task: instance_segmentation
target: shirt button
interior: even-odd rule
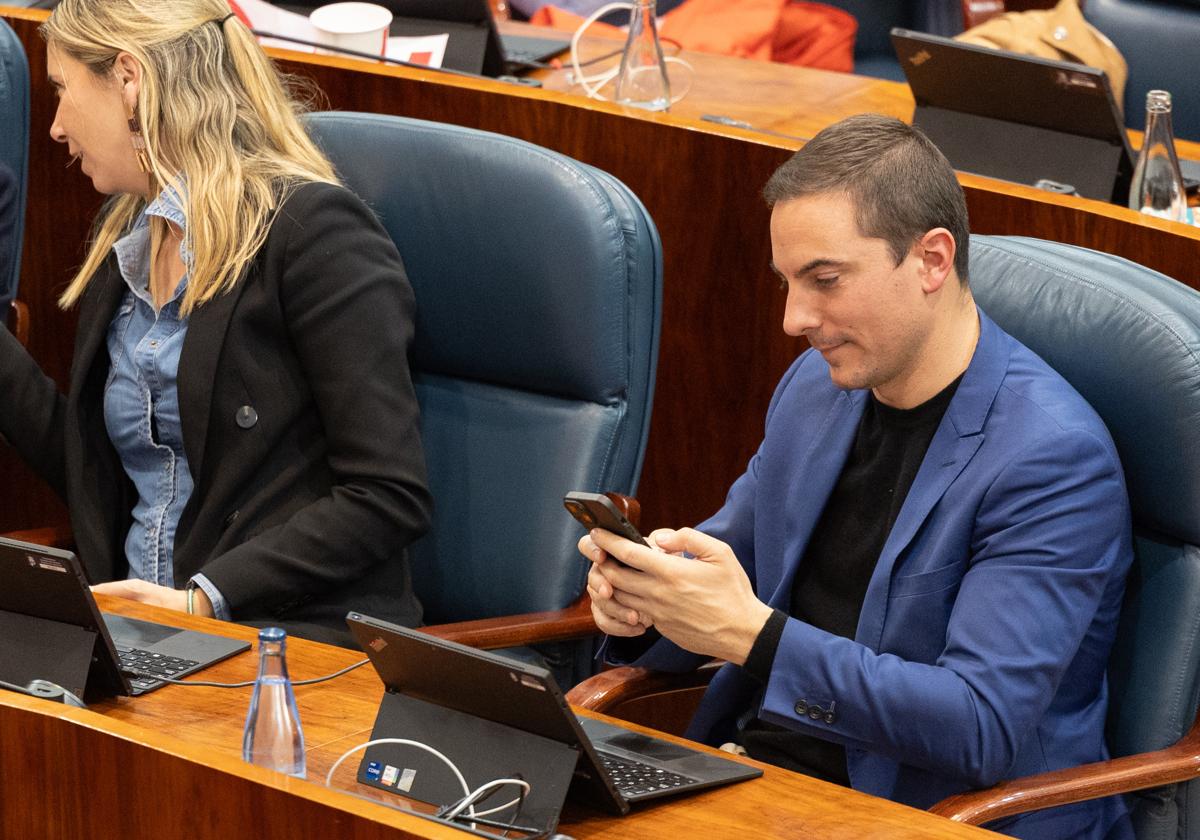
[[[258,421],[258,415],[256,411],[252,406],[244,405],[238,409],[235,419],[238,426],[243,429],[251,429]]]

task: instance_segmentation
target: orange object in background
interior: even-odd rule
[[[800,0],[688,0],[662,17],[659,27],[660,36],[678,43],[684,49],[847,72],[853,71],[853,51],[858,22],[848,12],[831,6]],[[552,6],[544,6],[531,17],[531,23],[573,31],[583,22],[582,18]],[[618,28],[595,23],[588,34],[623,35]]]

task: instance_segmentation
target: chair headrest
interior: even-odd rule
[[[419,305],[412,363],[415,370],[607,404],[623,399],[630,388],[652,388],[652,380],[631,383],[630,356],[645,364],[640,342],[656,340],[659,282],[633,276],[650,265],[661,275],[661,256],[650,262],[633,260],[633,253],[661,252],[658,237],[639,202],[626,189],[611,190],[607,176],[555,152],[510,137],[454,126],[383,115],[325,112],[309,116],[309,126],[347,184],[372,207],[399,248]]]
[[[1093,406],[1109,428],[1122,460],[1136,524],[1190,544],[1200,541],[1200,417],[1200,294],[1164,275],[1118,257],[1070,245],[1016,237],[971,236],[970,283],[977,302],[994,321],[1052,365]]]

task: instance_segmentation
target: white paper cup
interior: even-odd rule
[[[309,20],[317,31],[318,41],[329,46],[378,55],[385,54],[389,29],[393,16],[391,11],[377,4],[361,2],[341,2],[319,7],[311,12]],[[318,52],[337,53],[330,50],[318,50]]]

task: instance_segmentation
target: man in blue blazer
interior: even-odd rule
[[[1105,759],[1106,668],[1132,553],[1130,514],[1119,459],[1103,423],[1068,383],[976,308],[967,280],[968,222],[963,194],[947,161],[919,131],[889,118],[867,115],[844,121],[821,132],[774,175],[765,192],[772,209],[773,265],[788,293],[783,328],[813,345],[788,370],[769,405],[763,442],[719,512],[696,529],[660,530],[650,536],[658,551],[594,530],[579,546],[593,564],[588,585],[610,658],[660,670],[685,671],[714,656],[725,659],[692,723],[689,736],[923,809],[951,794],[1011,778]],[[1129,836],[1124,804],[1113,798],[1016,817],[991,826],[1013,836],[1054,840]]]

